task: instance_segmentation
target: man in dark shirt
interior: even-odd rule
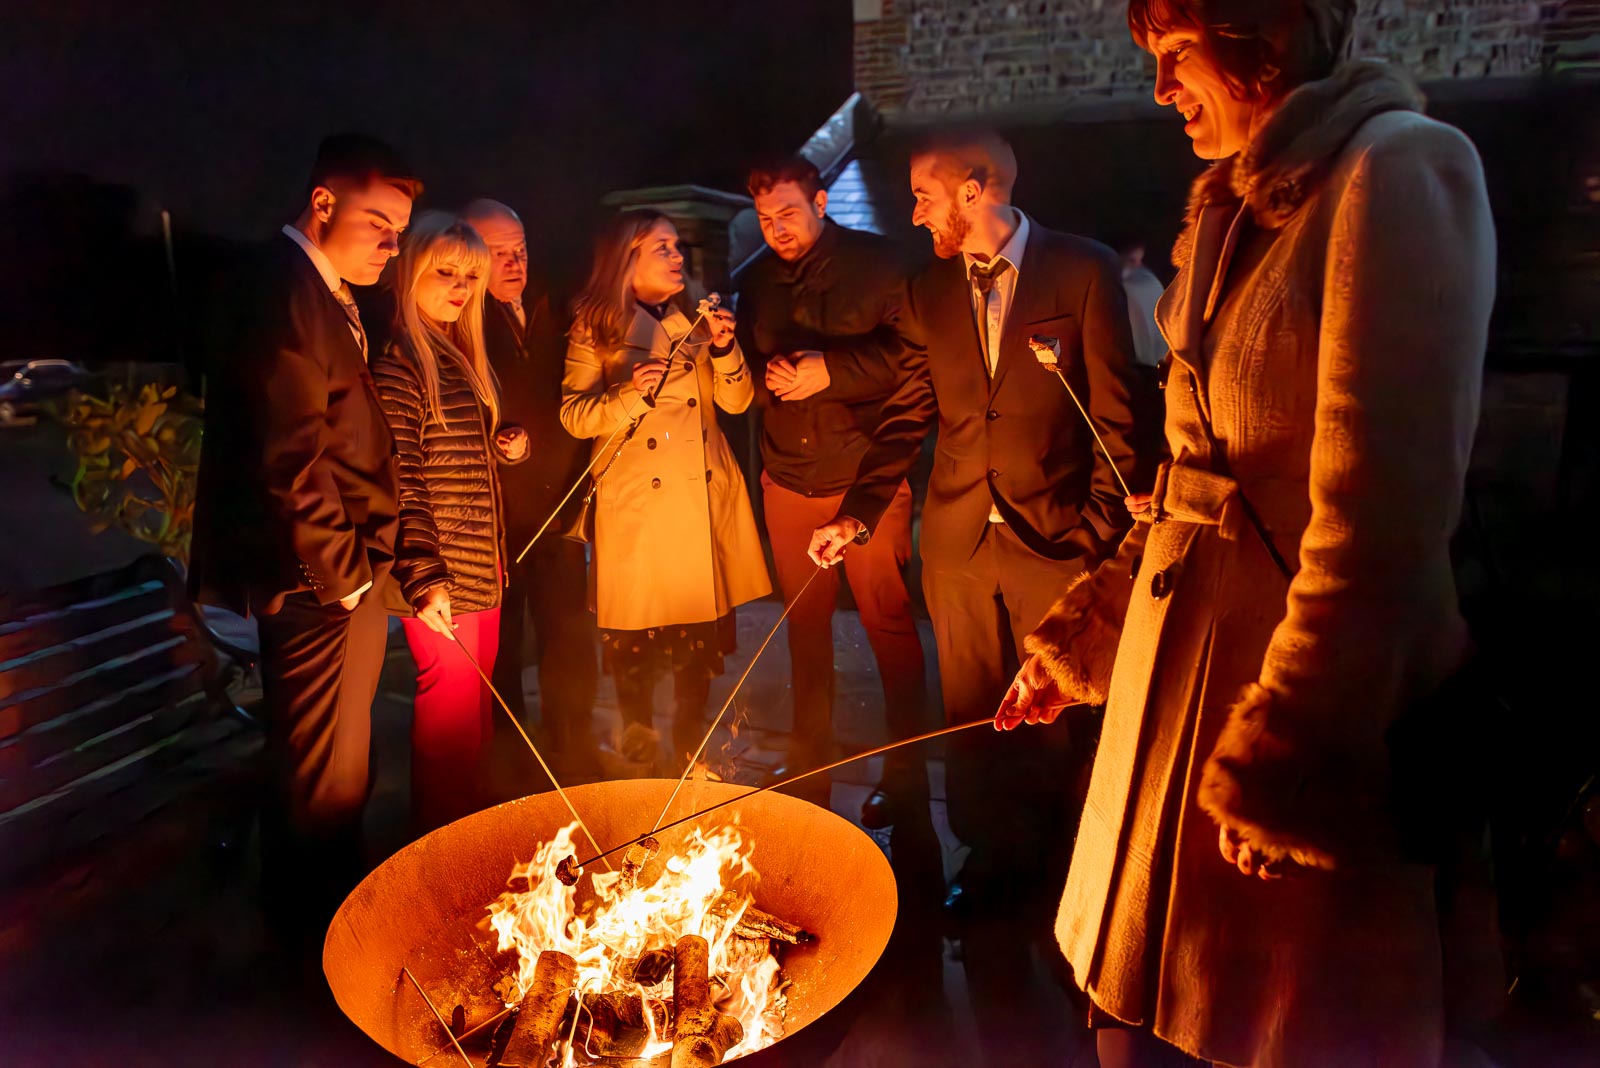
[[[499,385],[503,421],[525,427],[533,445],[527,463],[500,467],[508,557],[495,685],[521,720],[526,714],[522,681],[525,618],[531,611],[537,653],[543,734],[556,751],[565,776],[587,778],[597,773],[591,718],[598,680],[595,625],[587,606],[586,546],[561,537],[562,518],[550,524],[520,563],[515,560],[584,469],[586,445],[571,437],[559,423],[565,323],[557,321],[546,294],[528,291],[528,252],[523,225],[514,210],[494,200],[473,200],[462,215],[479,233],[491,252],[491,274],[484,315],[484,342]]]
[[[812,530],[834,516],[878,427],[881,407],[896,387],[898,334],[892,324],[903,279],[893,247],[882,237],[840,227],[825,216],[826,198],[816,166],[799,157],[753,171],[749,183],[764,238],[775,255],[756,263],[740,287],[739,317],[743,351],[756,369],[762,418],[763,496],[766,523],[785,602],[794,604],[788,623],[795,710],[790,772],[824,763],[832,743],[833,661],[831,619],[837,598],[838,577],[827,570],[795,601],[817,568],[806,556]],[[902,570],[911,554],[911,492],[903,478],[871,539],[850,552],[846,573],[882,677],[889,732],[897,738],[919,730],[926,704],[923,655]],[[880,828],[927,810],[926,768],[914,750],[896,750],[886,761],[882,785],[863,806],[863,823]],[[821,776],[808,781],[812,798],[826,804],[829,783]]]

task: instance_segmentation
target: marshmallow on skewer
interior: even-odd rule
[[[1031,335],[1028,340],[1028,344],[1038,362],[1046,369],[1054,371],[1058,369],[1060,356],[1060,343],[1059,338],[1039,335]]]

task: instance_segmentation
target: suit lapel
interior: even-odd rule
[[[958,256],[935,264],[931,269],[934,284],[931,303],[938,326],[933,336],[945,340],[956,360],[956,370],[963,374],[975,372],[986,382],[988,377],[983,347],[974,313],[970,287],[964,274],[962,258]]]

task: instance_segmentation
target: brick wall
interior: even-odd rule
[[[1124,0],[855,0],[855,67],[857,88],[885,114],[911,117],[1048,107],[1083,97],[1139,97],[1149,92],[1154,67],[1127,34]],[[1574,49],[1591,57],[1600,27],[1600,5],[1593,0],[1363,0],[1355,37],[1358,54],[1383,56],[1401,62],[1425,80],[1523,76],[1560,64],[1560,53]]]

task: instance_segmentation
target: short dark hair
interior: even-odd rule
[[[991,128],[979,126],[942,128],[926,133],[914,143],[910,156],[912,160],[928,157],[936,157],[935,174],[952,189],[968,179],[975,180],[985,189],[994,188],[1003,200],[1009,202],[1017,175],[1017,163],[1014,151],[1008,142]]]
[[[787,182],[794,182],[808,199],[813,199],[823,188],[820,172],[814,163],[799,154],[786,157],[778,157],[760,162],[750,170],[747,183],[748,191],[752,197],[767,193],[777,186]]]
[[[1126,17],[1134,41],[1149,52],[1153,39],[1179,25],[1196,28],[1239,99],[1273,99],[1303,83],[1327,77],[1348,51],[1358,0],[1130,0]]]
[[[423,184],[404,159],[393,147],[378,139],[360,133],[341,133],[325,137],[319,145],[306,190],[308,196],[315,189],[339,180],[364,183],[380,180],[404,190],[413,201],[421,195]]]

